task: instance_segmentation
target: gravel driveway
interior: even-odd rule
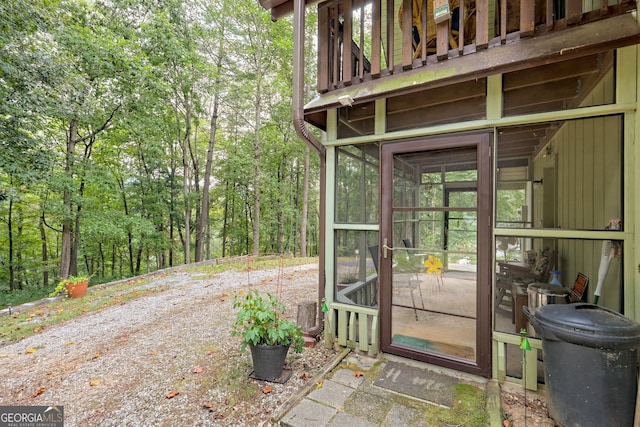
[[[336,355],[319,344],[299,354],[289,353],[286,365],[294,371],[291,378],[286,384],[276,384],[248,379],[251,363],[249,354],[239,352],[239,339],[231,336],[231,326],[236,317],[232,302],[234,293],[252,288],[262,292],[281,293],[281,299],[288,308],[288,316],[295,321],[297,303],[317,298],[317,264],[247,272],[228,271],[215,275],[183,269],[151,276],[143,286],[165,289],[125,303],[108,306],[98,311],[87,313],[71,321],[46,328],[41,332],[17,343],[0,347],[0,405],[64,405],[65,426],[110,426],[271,425],[271,415],[298,391],[314,380],[313,376]]]

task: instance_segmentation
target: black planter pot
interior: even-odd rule
[[[281,377],[287,353],[290,345],[277,345],[273,346],[265,345],[250,345],[254,371],[252,376],[257,379],[271,381],[275,380]]]

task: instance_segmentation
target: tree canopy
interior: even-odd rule
[[[318,162],[295,135],[291,120],[292,30],[291,21],[272,22],[256,0],[246,2],[187,0],[7,0],[0,5],[0,294],[21,290],[45,294],[60,279],[79,274],[93,275],[94,281],[104,281],[215,257],[265,253],[317,254],[316,238],[307,238],[318,230]],[[300,217],[308,209],[309,219]]]

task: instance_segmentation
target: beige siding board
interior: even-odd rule
[[[584,135],[582,168],[585,172],[583,181],[583,190],[584,206],[594,206],[596,197],[594,190],[595,175],[589,171],[595,171],[594,162],[594,151],[595,145],[594,138],[596,138],[596,128],[595,123],[590,122],[585,124],[586,131]],[[588,225],[591,224],[598,225],[594,220],[596,211],[595,209],[582,209],[584,224]]]
[[[603,163],[604,155],[606,147],[605,144],[594,144],[594,157],[593,170],[603,170]],[[594,194],[604,194],[604,179],[594,179],[593,188]],[[594,210],[594,224],[604,224],[605,218],[605,213],[600,210]]]
[[[619,178],[621,173],[620,164],[620,144],[614,143],[620,139],[621,130],[619,120],[616,116],[566,122],[550,143],[557,150],[559,218],[559,225],[566,229],[603,229],[608,220],[622,214],[616,210],[620,203]],[[562,272],[562,282],[570,286],[579,271],[586,274],[592,279],[588,297],[591,301],[597,282],[597,276],[603,242],[565,239],[558,243],[559,259],[559,268]],[[621,309],[618,305],[620,295],[617,280],[619,269],[619,260],[612,260],[599,303],[614,309]],[[543,163],[543,159],[539,155],[537,163]],[[541,166],[536,165],[536,171],[540,170]]]
[[[533,188],[532,205],[532,219],[533,227],[536,228],[540,227],[540,220],[542,217],[542,198],[541,191],[539,191],[538,187],[534,186]],[[543,155],[539,154],[533,163],[533,179],[538,180],[542,177],[543,163],[542,156]]]
[[[605,163],[603,172],[612,176],[621,176],[620,166],[621,160],[621,154],[619,150],[619,144],[610,143],[605,145]],[[605,207],[611,207],[606,211],[610,214],[604,216],[607,220],[611,217],[616,216],[620,216],[621,212],[616,212],[614,207],[620,205],[620,194],[615,187],[613,180],[607,180],[608,186],[605,187]],[[616,142],[620,137],[621,131],[616,123],[611,122],[616,119],[608,118],[602,118],[601,120],[605,121],[606,130],[602,136],[607,138],[611,138],[612,142]]]
[[[559,226],[562,228],[567,228],[571,229],[575,228],[574,219],[569,213],[570,200],[565,189],[569,189],[573,182],[576,178],[575,171],[571,166],[571,160],[575,155],[575,144],[567,140],[567,135],[575,134],[575,122],[569,122],[565,125],[566,127],[565,132],[563,132],[563,140],[559,148],[564,147],[562,150],[564,183],[563,181],[559,187],[559,202],[561,209],[559,219]]]
[[[587,173],[583,167],[584,161],[584,144],[585,138],[592,137],[585,127],[588,126],[588,122],[580,122],[576,124],[576,136],[573,140],[575,151],[575,156],[572,160],[571,167],[576,171],[574,192],[570,195],[573,200],[573,204],[576,208],[574,212],[575,219],[574,228],[579,229],[585,229],[584,209],[577,208],[580,206],[586,207],[584,197],[585,190],[584,181]]]
[[[597,140],[596,133],[597,126],[594,122],[585,123],[590,131],[585,135],[584,150],[584,170],[588,172],[584,175],[584,206],[595,206],[598,195],[595,185],[596,181],[600,181],[595,174],[588,171],[596,171],[595,162],[596,164],[595,150],[598,145],[595,141]],[[593,242],[585,242],[582,246],[583,252],[582,265],[598,265],[593,263],[595,256]],[[598,224],[596,219],[600,212],[598,209],[584,209],[585,224]],[[578,272],[584,271],[579,265],[568,271],[574,271],[577,273],[571,276],[567,275],[563,280],[566,285],[571,285],[573,279]],[[587,291],[593,293],[595,284]],[[599,261],[599,250],[598,252],[598,263]],[[593,300],[590,296],[589,301]]]
[[[603,305],[619,310],[622,308],[618,303],[620,299],[620,286],[617,285],[620,264],[619,259],[611,261],[609,270],[602,293]],[[611,218],[622,216],[622,212],[618,212],[616,207],[621,205],[621,196],[620,191],[615,184],[614,179],[605,180],[605,190],[604,209],[605,223]],[[604,174],[614,177],[618,177],[622,175],[621,164],[621,157],[622,153],[619,150],[619,144],[614,144],[610,143],[605,145],[604,165],[603,170]],[[614,118],[601,118],[604,123],[602,134],[603,139],[607,138],[614,142],[619,139],[622,131]],[[604,223],[600,227],[604,227]]]
[[[567,129],[563,128],[559,133],[558,137],[552,142],[557,144],[558,157],[556,160],[556,164],[558,168],[558,187],[563,188],[569,180],[568,156],[565,151],[568,149],[562,142]],[[566,212],[565,205],[560,197],[559,199],[558,204],[558,221],[559,221],[566,216]]]

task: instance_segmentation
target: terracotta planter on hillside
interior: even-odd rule
[[[86,294],[88,286],[89,280],[83,280],[76,282],[69,282],[65,283],[65,287],[68,297],[73,298],[78,298],[82,297]]]

